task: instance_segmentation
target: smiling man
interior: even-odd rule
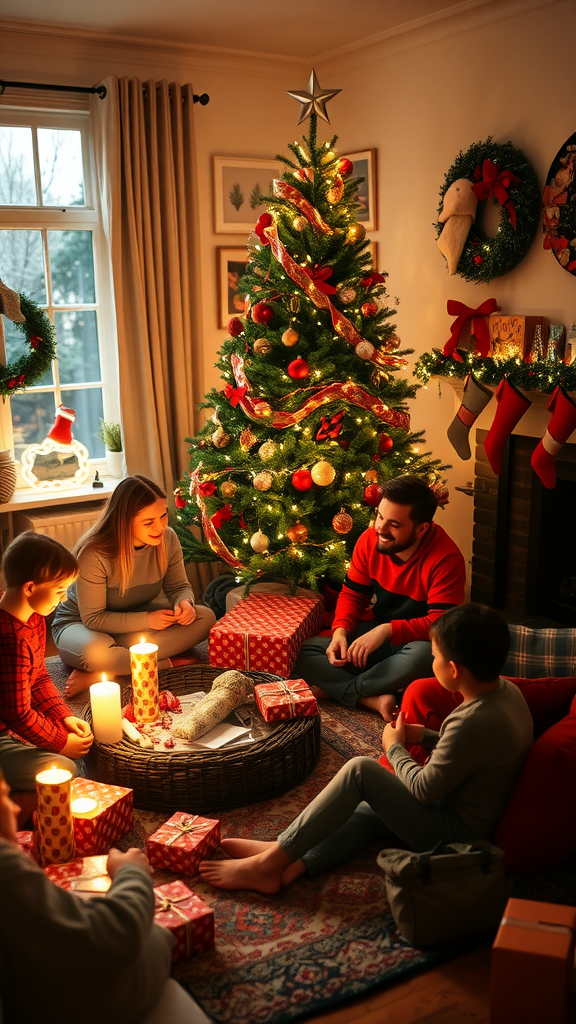
[[[435,495],[422,479],[408,474],[385,482],[374,525],[363,532],[355,545],[350,567],[338,599],[332,629],[332,638],[313,637],[302,646],[293,675],[306,679],[320,698],[328,696],[351,708],[358,703],[376,710],[389,722],[396,712],[397,696],[414,679],[431,675],[432,661],[429,633],[430,624],[449,608],[464,603],[465,565],[462,554],[446,533],[433,519],[437,506]],[[368,622],[362,616],[371,604],[373,616]]]

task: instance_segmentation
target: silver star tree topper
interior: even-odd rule
[[[315,114],[319,116],[328,123],[330,123],[329,117],[326,111],[326,103],[341,91],[340,89],[332,90],[321,90],[316,74],[312,69],[308,85],[308,91],[293,91],[287,90],[288,94],[302,104],[298,125],[313,114]]]

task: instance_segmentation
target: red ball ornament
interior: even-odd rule
[[[379,435],[378,449],[381,454],[386,454],[393,448],[394,444],[393,440],[388,433],[383,433]]]
[[[244,330],[244,325],[240,319],[234,316],[228,323],[227,327],[229,335],[233,338],[238,337]]]
[[[369,301],[362,303],[361,310],[363,316],[368,317],[372,317],[376,315],[378,311],[378,306],[376,303]]]
[[[341,177],[346,178],[350,176],[353,172],[354,167],[353,162],[346,158],[340,158],[337,165],[339,173]]]
[[[364,500],[369,506],[375,507],[379,504],[382,496],[382,492],[379,485],[372,483],[365,488],[364,495]]]
[[[260,324],[268,325],[273,321],[275,314],[273,309],[268,303],[261,301],[252,306],[251,314],[253,321]]]
[[[310,374],[310,368],[308,363],[302,358],[297,358],[290,363],[287,368],[287,372],[292,379],[297,380],[305,379]]]
[[[264,213],[257,220],[254,231],[258,236],[263,245],[269,245],[269,240],[264,233],[264,229],[270,227],[274,222],[272,215],[269,213]]]
[[[313,487],[313,482],[311,474],[309,470],[303,468],[296,471],[292,476],[292,484],[297,491],[304,492],[309,490]]]

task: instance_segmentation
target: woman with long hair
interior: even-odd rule
[[[180,543],[168,523],[166,496],[154,482],[144,476],[131,476],[121,481],[114,490],[99,520],[81,539],[75,551],[80,570],[78,580],[69,588],[67,600],[57,609],[52,626],[53,638],[63,662],[73,668],[65,689],[67,697],[76,695],[105,673],[115,675],[130,674],[129,647],[143,639],[157,644],[160,669],[193,663],[195,659],[190,649],[206,638],[215,620],[213,612],[205,606],[195,606],[194,594],[185,571]]]

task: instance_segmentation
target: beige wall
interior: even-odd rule
[[[540,232],[523,262],[509,275],[486,286],[475,286],[458,277],[449,278],[436,244],[432,226],[445,173],[460,150],[491,135],[499,142],[511,141],[531,159],[541,184],[559,147],[576,128],[570,82],[576,29],[575,0],[499,0],[447,20],[315,63],[322,86],[344,90],[328,107],[341,151],[377,148],[379,227],[372,237],[379,242],[381,268],[390,271],[389,290],[401,300],[396,319],[403,344],[415,349],[416,356],[433,346],[442,346],[450,331],[445,300],[455,298],[474,306],[493,295],[505,313],[540,313],[567,325],[576,317],[576,283],[541,246]],[[213,155],[269,157],[286,150],[286,143],[297,137],[297,106],[284,90],[303,87],[310,71],[307,61],[208,52],[181,47],[158,47],[88,35],[50,35],[6,30],[0,34],[0,64],[4,78],[92,85],[110,73],[192,81],[195,91],[210,93],[210,105],[196,109],[198,173],[201,216],[204,371],[201,394],[220,379],[212,364],[225,332],[217,330],[216,245],[243,245],[243,236],[213,234],[211,159]],[[446,429],[457,407],[452,390],[432,382],[411,405],[413,429],[426,429],[429,450],[453,467],[447,474],[452,493],[450,505],[438,518],[471,557],[472,501],[453,487],[471,480],[472,464],[460,461],[446,439]],[[523,420],[519,431],[542,434],[547,418],[541,409]],[[493,415],[493,402],[478,423],[488,427]]]

